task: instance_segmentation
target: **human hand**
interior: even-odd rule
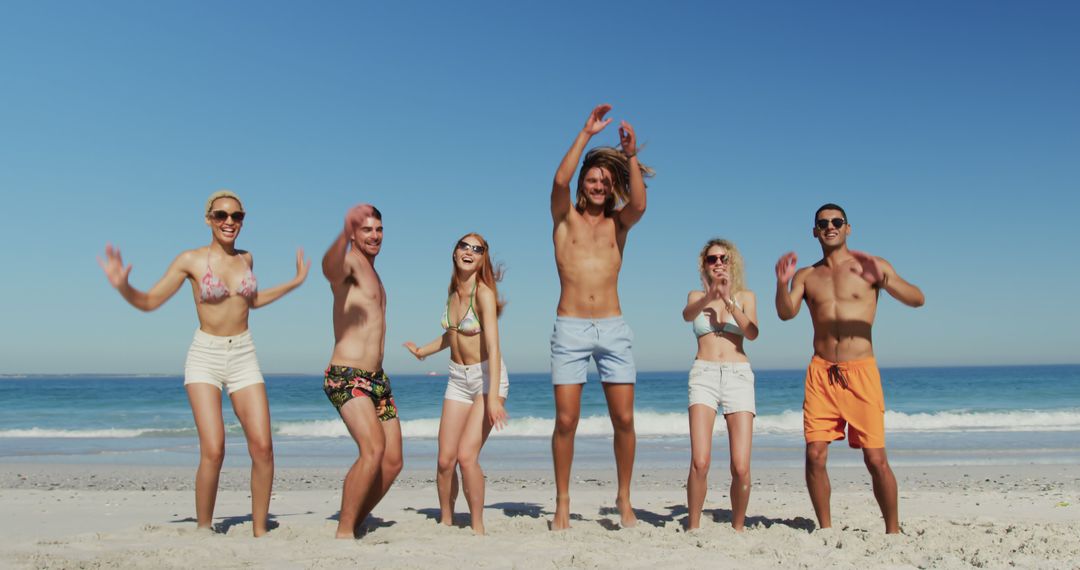
[[[596,135],[604,129],[613,119],[604,119],[604,117],[612,108],[610,104],[602,104],[594,108],[587,119],[583,130],[590,136]]]
[[[637,154],[636,139],[636,135],[631,125],[625,121],[621,121],[619,132],[620,144],[624,154],[628,157],[632,157]]]
[[[424,360],[425,357],[421,354],[420,350],[414,342],[408,341],[402,344],[408,350],[419,360]]]
[[[127,284],[130,273],[132,269],[131,264],[125,267],[123,263],[120,250],[108,243],[105,250],[105,260],[98,256],[97,261],[102,268],[109,282],[113,287],[118,289]]]
[[[882,286],[886,276],[874,256],[860,251],[851,250],[850,252],[860,266],[860,276],[869,283],[874,286]]]
[[[491,424],[496,430],[500,430],[508,425],[508,415],[498,395],[493,397],[489,397],[487,406],[488,418]]]
[[[298,284],[303,283],[306,279],[311,265],[311,261],[304,258],[304,252],[302,248],[298,248],[296,261],[297,265],[296,270],[296,281]]]
[[[776,265],[776,275],[778,282],[788,284],[795,275],[797,264],[797,255],[793,252],[788,252],[779,259]]]

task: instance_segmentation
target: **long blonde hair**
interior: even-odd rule
[[[472,232],[464,235],[455,242],[452,251],[452,273],[448,288],[448,295],[452,295],[457,290],[460,280],[457,267],[453,262],[453,257],[459,243],[468,237],[475,237],[485,249],[484,257],[477,272],[477,279],[491,289],[497,299],[496,316],[500,316],[506,303],[505,299],[499,296],[497,288],[497,282],[501,281],[504,273],[504,268],[502,264],[495,265],[491,260],[491,250],[486,240],[478,233]]]
[[[703,283],[712,281],[705,265],[705,258],[709,249],[715,246],[724,247],[729,257],[728,270],[731,284],[730,291],[732,295],[739,292],[746,290],[744,275],[744,263],[743,258],[736,245],[730,240],[719,238],[713,238],[707,242],[701,250],[698,259],[699,270]]]
[[[600,168],[607,171],[612,176],[612,193],[605,201],[604,215],[609,218],[616,209],[629,201],[629,181],[630,177],[629,162],[630,158],[620,150],[613,147],[595,147],[586,153],[582,166],[579,172],[576,209],[581,213],[585,210],[587,202],[583,184],[587,172],[593,168]],[[639,162],[640,170],[643,177],[651,177],[655,174],[654,170]]]

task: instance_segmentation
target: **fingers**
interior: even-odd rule
[[[612,109],[612,105],[604,103],[605,104],[601,104],[594,108],[592,115],[596,120],[600,120]]]

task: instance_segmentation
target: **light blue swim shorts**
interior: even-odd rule
[[[588,319],[565,317],[556,317],[551,340],[551,364],[553,385],[585,384],[590,356],[594,359],[602,382],[609,383],[636,383],[636,369],[632,352],[633,334],[622,316],[599,319]]]

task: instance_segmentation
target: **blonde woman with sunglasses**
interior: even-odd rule
[[[750,493],[750,463],[753,421],[756,414],[754,391],[754,375],[744,348],[744,340],[754,340],[758,335],[755,295],[745,287],[743,259],[733,242],[722,239],[711,239],[702,249],[698,257],[698,264],[703,290],[690,291],[682,316],[686,322],[692,322],[697,342],[697,355],[689,374],[689,417],[691,441],[691,462],[687,484],[688,515],[687,529],[698,529],[707,489],[707,477],[711,461],[711,444],[718,408],[722,411],[727,427],[730,451],[732,527],[742,532]]]
[[[172,262],[161,279],[145,292],[131,286],[128,279],[133,266],[125,266],[118,248],[107,244],[104,258],[98,260],[110,283],[129,304],[143,311],[153,311],[175,295],[186,281],[190,284],[199,323],[185,363],[185,387],[193,413],[199,439],[200,457],[195,484],[197,527],[211,530],[220,473],[224,457],[225,429],[222,413],[221,392],[227,390],[237,417],[244,431],[251,460],[251,486],[253,533],[257,537],[265,535],[274,470],[269,408],[265,386],[248,328],[249,311],[273,302],[302,284],[310,266],[299,249],[296,258],[296,275],[290,282],[260,290],[254,274],[252,253],[235,248],[246,215],[239,197],[231,191],[217,191],[210,196],[205,206],[205,222],[211,231],[211,244],[182,252]]]
[[[440,524],[452,526],[454,505],[458,490],[456,470],[459,465],[465,495],[471,514],[471,527],[476,534],[483,534],[484,476],[478,460],[481,449],[493,428],[500,429],[506,425],[507,415],[504,407],[509,388],[508,376],[499,345],[498,322],[504,303],[498,296],[497,283],[501,278],[501,268],[493,265],[487,242],[478,233],[469,233],[457,241],[452,253],[453,268],[441,324],[444,334],[421,348],[409,341],[403,344],[419,360],[450,347],[449,380],[445,394],[438,438],[437,488],[441,514]]]

